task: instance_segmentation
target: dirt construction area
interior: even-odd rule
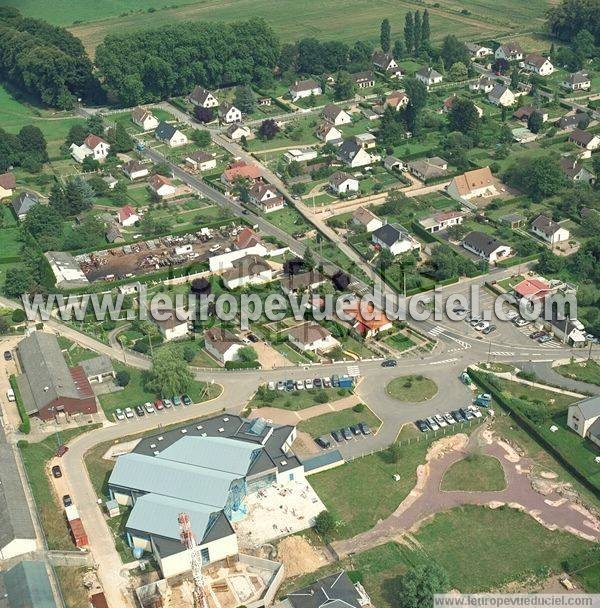
[[[291,578],[312,572],[320,568],[325,565],[330,561],[322,549],[312,546],[306,538],[301,536],[289,536],[279,542],[277,549],[277,560],[282,562],[285,568],[286,578]]]

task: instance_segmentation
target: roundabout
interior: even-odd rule
[[[438,393],[438,385],[431,379],[422,375],[408,375],[396,378],[389,382],[386,388],[386,392],[392,398],[404,402],[417,403],[430,400]]]

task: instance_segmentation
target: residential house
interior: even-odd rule
[[[352,168],[362,167],[370,164],[374,161],[371,156],[355,138],[351,138],[344,141],[337,150],[337,156],[340,161]]]
[[[391,53],[387,53],[379,51],[376,51],[372,57],[373,66],[384,72],[389,78],[402,78],[402,72]]]
[[[350,75],[355,85],[359,89],[370,88],[375,86],[375,77],[372,71],[361,71]]]
[[[450,227],[462,224],[466,213],[459,211],[449,211],[445,212],[440,212],[421,219],[418,221],[422,228],[431,233],[435,233],[443,231]]]
[[[513,42],[509,42],[498,47],[495,52],[494,55],[496,59],[504,59],[508,61],[521,61],[523,58],[523,51],[518,44]]]
[[[188,144],[188,137],[174,126],[162,120],[155,131],[155,138],[160,141],[167,144],[171,148],[183,146]]]
[[[490,235],[479,231],[474,231],[463,237],[462,246],[467,250],[482,258],[491,264],[494,264],[499,261],[508,257],[512,254],[512,249],[508,246],[501,243],[496,239]]]
[[[352,118],[350,114],[338,106],[334,104],[329,104],[325,106],[322,112],[322,116],[325,120],[334,125],[338,126],[346,124],[350,124],[352,122]]]
[[[365,231],[369,233],[373,232],[383,226],[383,221],[370,210],[362,206],[355,210],[352,217],[353,223],[364,227]]]
[[[108,227],[105,232],[105,237],[108,243],[117,243],[122,242],[125,240],[119,228],[116,224],[112,223]]]
[[[309,161],[315,159],[318,155],[317,150],[310,148],[304,148],[300,149],[289,149],[283,156],[284,161],[289,164],[294,161],[300,163]]]
[[[600,146],[600,136],[577,128],[569,136],[569,141],[573,142],[577,146],[587,151],[591,152],[597,150]]]
[[[447,161],[439,157],[433,157],[425,159],[418,159],[407,163],[407,167],[410,173],[419,179],[425,181],[441,177],[446,175],[448,166]]]
[[[92,384],[99,384],[105,381],[114,379],[116,375],[111,358],[106,355],[102,355],[82,361],[80,365],[84,372],[88,380]]]
[[[11,204],[16,215],[19,220],[23,220],[31,209],[36,205],[40,203],[38,196],[34,192],[25,191],[16,196],[12,199]]]
[[[83,163],[85,158],[90,157],[99,162],[103,162],[107,157],[110,151],[110,144],[100,137],[93,134],[91,134],[86,137],[81,146],[72,143],[70,147],[71,156],[79,163]]]
[[[132,122],[143,129],[144,131],[148,131],[156,129],[159,124],[158,120],[148,109],[138,106],[132,110],[131,114]]]
[[[195,106],[206,108],[215,108],[219,106],[219,102],[213,93],[201,86],[197,85],[189,96],[189,101]]]
[[[405,108],[409,101],[408,95],[402,90],[396,90],[387,95],[384,101],[384,108],[390,107],[395,110],[399,111],[404,108]]]
[[[322,95],[322,89],[320,84],[316,81],[312,79],[306,79],[308,80],[296,81],[293,85],[289,87],[289,93],[294,103],[300,99],[312,96],[318,96]]]
[[[190,322],[189,313],[182,309],[161,309],[159,310],[150,310],[149,318],[157,327],[164,341],[169,341],[184,338],[188,335]]]
[[[571,319],[567,314],[566,318],[560,317],[554,314],[550,320],[542,326],[545,330],[551,332],[554,337],[565,344],[578,348],[582,348],[587,344],[586,331],[584,325],[577,319]]]
[[[125,175],[132,181],[145,177],[149,175],[149,167],[137,160],[131,160],[126,162],[122,166],[122,170]]]
[[[327,352],[340,345],[339,343],[327,329],[314,322],[309,322],[295,327],[288,331],[288,340],[299,350],[303,352]]]
[[[243,138],[250,139],[253,135],[252,131],[249,127],[239,123],[234,123],[227,129],[226,133],[229,138],[233,141],[238,141]]]
[[[212,327],[204,331],[205,350],[210,354],[218,361],[223,364],[228,362],[237,360],[240,349],[244,347],[244,344],[238,337],[228,330],[220,327]]]
[[[421,247],[419,242],[409,234],[407,230],[399,224],[393,223],[391,224],[384,224],[371,233],[371,238],[373,243],[381,248],[388,249],[395,256],[414,250],[419,251]]]
[[[405,166],[403,161],[395,156],[389,155],[384,160],[384,166],[386,170],[391,172],[394,171],[403,171]]]
[[[393,323],[388,318],[383,311],[377,308],[370,302],[356,299],[344,308],[344,314],[352,319],[351,321],[353,329],[365,338],[371,338],[383,332],[393,329]]]
[[[571,91],[590,90],[591,86],[591,81],[587,73],[579,71],[572,73],[561,82],[561,86],[566,89]]]
[[[532,72],[540,76],[546,76],[551,75],[554,71],[554,67],[549,59],[538,54],[533,53],[527,56],[524,61],[524,68],[528,71]]]
[[[563,116],[555,122],[555,125],[558,129],[566,131],[572,131],[577,128],[579,128],[588,123],[589,123],[589,117],[586,113],[580,112],[571,112],[573,113],[568,113]]]
[[[363,607],[367,608],[371,606],[371,600],[360,583],[353,584],[345,571],[341,571],[320,579],[311,585],[290,593],[282,602],[276,604],[274,608],[359,608]]]
[[[329,181],[329,186],[332,191],[339,195],[353,193],[359,191],[359,181],[351,175],[345,172],[337,171],[330,176]]]
[[[469,90],[473,92],[482,92],[485,94],[489,94],[493,90],[496,83],[493,79],[485,76],[480,76],[478,79],[469,83]]]
[[[511,106],[515,103],[516,97],[512,92],[509,87],[503,84],[496,84],[488,96],[488,101],[494,105],[507,107]]]
[[[477,43],[471,43],[467,42],[465,44],[473,60],[482,58],[495,54],[491,48],[481,45]]]
[[[221,121],[227,124],[237,123],[241,122],[242,118],[242,112],[236,107],[232,104],[225,102],[219,106],[218,114]]]
[[[250,227],[246,227],[237,235],[235,240],[234,245],[237,250],[246,250],[255,246],[261,243],[260,238]],[[265,255],[263,254],[257,254],[260,255]]]
[[[498,192],[495,185],[495,181],[489,167],[482,168],[466,172],[461,175],[455,176],[447,187],[447,193],[456,201],[463,203],[474,198],[496,196]]]
[[[512,229],[520,228],[524,226],[526,222],[526,218],[522,215],[517,213],[511,213],[505,215],[500,218],[501,224],[508,226]]]
[[[571,232],[541,213],[532,223],[530,228],[531,232],[543,240],[552,245],[569,239]]]
[[[342,137],[342,132],[339,130],[332,124],[328,122],[323,122],[318,126],[316,131],[316,135],[318,139],[327,143],[337,142],[341,141]]]
[[[522,106],[516,110],[513,114],[513,118],[523,121],[528,121],[533,114],[537,112],[541,117],[543,122],[547,122],[549,117],[548,113],[543,109],[539,109],[532,106]]]
[[[367,150],[375,148],[377,144],[377,140],[374,134],[367,132],[365,133],[361,133],[354,136],[355,141],[360,144],[363,149]]]
[[[250,202],[265,213],[273,212],[284,208],[284,200],[275,187],[261,182],[256,182],[250,187],[249,194]]]
[[[292,274],[287,276],[282,279],[281,284],[282,291],[286,294],[297,294],[306,291],[313,291],[327,282],[326,277],[316,270],[312,270],[296,274]]]
[[[567,421],[568,426],[582,437],[589,439],[598,446],[600,446],[600,396],[596,395],[581,400],[569,406]]]
[[[205,172],[216,168],[216,159],[214,155],[203,151],[194,151],[185,158],[186,165],[195,171]]]
[[[12,196],[13,192],[16,187],[16,179],[13,173],[8,172],[6,173],[0,174],[0,199]]]
[[[111,175],[107,175],[103,177],[102,176],[102,181],[104,181],[107,185],[109,189],[110,190],[114,190],[114,189],[118,183],[118,180]]]
[[[221,181],[229,187],[233,186],[237,180],[245,180],[254,181],[260,178],[261,175],[259,166],[253,164],[249,164],[244,161],[235,161],[230,164],[221,175]]]
[[[125,205],[119,209],[117,215],[117,219],[120,224],[125,227],[129,227],[134,225],[140,220],[140,216],[139,216],[131,205]]]
[[[249,255],[255,255],[261,257],[267,256],[268,250],[261,241],[259,236],[250,228],[246,227],[239,232],[235,238],[233,245],[233,250],[218,254],[212,255],[209,259],[209,267],[212,272],[218,272],[232,268],[235,261]]]
[[[561,157],[560,162],[560,166],[563,173],[566,177],[572,181],[590,184],[594,184],[596,180],[596,176],[574,157]]]
[[[35,331],[18,343],[17,355],[22,373],[16,379],[27,415],[35,415],[46,421],[77,414],[92,414],[98,412],[95,396],[85,373],[79,364],[69,369],[55,335],[40,331]]]
[[[264,284],[273,280],[273,271],[269,264],[261,257],[254,255],[249,255],[235,260],[232,264],[232,268],[226,270],[222,276],[223,282],[227,289],[234,289],[251,284],[252,285]]]
[[[539,301],[543,300],[551,293],[552,289],[550,285],[544,280],[536,278],[525,278],[512,288],[516,298],[521,299],[525,299],[531,301]]]
[[[526,127],[517,127],[519,128],[512,129],[511,132],[513,139],[517,142],[522,144],[529,143],[536,140],[538,138],[538,134],[532,132]]]
[[[443,80],[443,76],[438,72],[434,69],[430,67],[424,67],[415,73],[414,77],[420,81],[428,87],[432,86],[432,85],[441,83]]]
[[[169,179],[159,174],[155,174],[149,179],[148,183],[151,191],[159,197],[162,198],[166,198],[172,196],[176,193],[176,188]]]

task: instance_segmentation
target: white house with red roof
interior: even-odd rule
[[[269,251],[262,242],[257,234],[251,228],[247,227],[239,232],[235,238],[233,244],[233,250],[211,256],[209,259],[209,267],[212,272],[216,272],[231,269],[235,261],[248,256],[253,256],[266,257]]]
[[[16,188],[16,179],[13,173],[8,172],[6,173],[0,174],[0,199],[7,197],[12,196],[15,188]]]
[[[442,231],[452,226],[462,224],[466,213],[461,211],[447,211],[445,212],[439,212],[423,218],[419,220],[419,223],[422,228],[431,233],[434,233]]]
[[[119,209],[117,216],[117,219],[120,224],[125,227],[133,226],[136,222],[140,220],[140,217],[135,210],[131,205],[126,205]]]
[[[550,294],[552,288],[547,282],[539,278],[526,278],[513,287],[514,294],[520,299],[524,298],[528,300],[543,300],[546,296]]]
[[[71,156],[78,162],[82,164],[85,158],[90,157],[100,162],[104,161],[110,152],[110,144],[100,137],[93,134],[91,134],[86,137],[81,146],[74,143],[70,145]]]
[[[165,198],[174,195],[176,191],[175,187],[169,179],[159,174],[154,174],[150,179],[148,183],[151,190],[156,195],[161,198]]]
[[[284,205],[284,199],[273,186],[261,182],[257,182],[249,189],[249,194],[250,202],[265,213],[268,213],[283,209]]]

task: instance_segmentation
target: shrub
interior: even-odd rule
[[[335,527],[335,520],[332,514],[328,511],[323,510],[319,513],[315,519],[315,530],[320,534],[324,536],[328,536],[334,531]]]
[[[317,403],[324,404],[328,402],[329,401],[329,397],[326,391],[322,390],[321,389],[314,397],[314,401]]]
[[[365,405],[362,403],[358,403],[352,408],[354,412],[358,413],[362,413],[365,409]]]
[[[25,321],[26,317],[24,310],[20,309],[15,309],[12,313],[11,318],[14,323],[20,323],[24,321]]]
[[[130,373],[126,370],[121,370],[116,373],[116,384],[119,386],[124,387],[128,385],[130,381]]]

